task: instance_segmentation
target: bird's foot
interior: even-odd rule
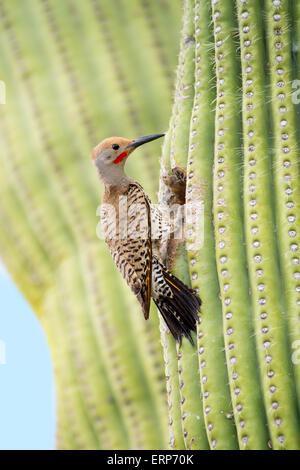
[[[174,204],[185,205],[186,180],[187,178],[185,170],[177,166],[172,169],[172,175],[167,174],[162,177],[165,184],[169,188],[169,193],[167,199],[167,204],[170,205]]]

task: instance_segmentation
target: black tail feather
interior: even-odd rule
[[[196,331],[196,324],[198,320],[198,314],[200,310],[201,301],[195,291],[189,288],[181,281],[169,272],[164,269],[163,273],[165,281],[171,289],[172,292],[172,296],[162,295],[155,299],[154,300],[171,333],[177,341],[181,344],[182,334],[194,345],[194,341],[190,333],[192,331]]]

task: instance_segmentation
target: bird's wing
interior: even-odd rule
[[[151,229],[151,217],[150,202],[143,190],[137,183],[131,183],[126,192],[122,194],[118,209],[119,215],[119,225],[115,230],[115,236],[105,238],[115,263],[129,286],[138,299],[142,306],[145,319],[148,319],[150,306],[151,296],[152,260]],[[102,219],[102,225],[110,225],[109,222]]]

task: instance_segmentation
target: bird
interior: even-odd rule
[[[134,139],[128,139],[121,137],[109,137],[100,142],[91,152],[91,158],[97,170],[104,187],[104,191],[101,206],[101,225],[106,244],[117,267],[141,305],[145,320],[149,318],[150,303],[152,298],[173,337],[181,345],[183,335],[194,345],[191,332],[196,331],[196,327],[199,316],[201,301],[195,290],[190,288],[169,271],[161,258],[152,237],[151,226],[153,222],[153,214],[151,201],[139,183],[127,176],[124,169],[128,156],[139,147],[164,136],[164,134],[153,134]]]

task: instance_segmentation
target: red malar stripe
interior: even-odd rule
[[[128,151],[125,151],[119,155],[113,162],[114,164],[118,164],[119,163],[128,155]]]

